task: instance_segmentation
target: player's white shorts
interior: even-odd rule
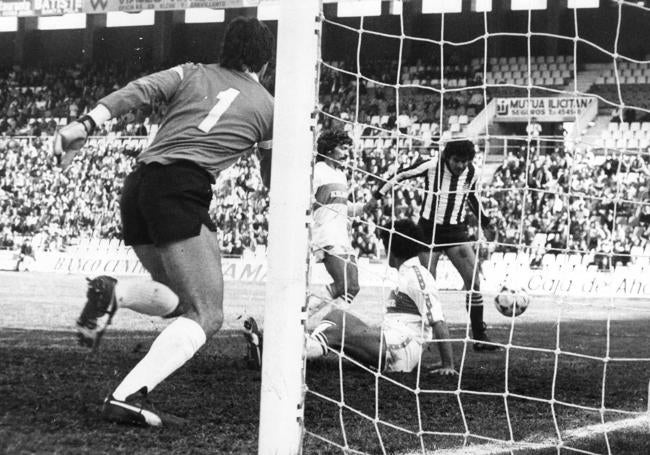
[[[320,247],[321,246],[312,246],[312,253],[316,262],[318,263],[323,262],[326,254],[337,256],[350,256],[356,254],[350,244],[345,245],[332,245]]]
[[[413,329],[413,323],[407,314],[406,319],[400,314],[386,314],[382,325],[384,338],[386,343],[387,349],[386,365],[384,370],[388,372],[411,372],[416,368],[420,361],[422,353],[422,342],[431,335],[423,334],[421,329],[417,330]]]

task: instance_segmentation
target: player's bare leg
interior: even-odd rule
[[[160,254],[157,248],[153,245],[134,245],[133,248],[136,255],[143,266],[150,274],[153,280],[159,283],[168,284],[170,281],[168,277]],[[189,303],[182,301],[177,298],[177,305],[170,309],[170,305],[161,306],[158,316],[169,318],[180,316],[189,310]],[[137,312],[144,313],[134,305],[127,307]]]
[[[466,295],[466,304],[469,309],[473,338],[479,342],[474,344],[474,349],[478,351],[495,351],[500,350],[500,346],[492,345],[486,334],[486,327],[484,321],[484,311],[483,298],[480,292],[480,284],[479,269],[476,263],[477,257],[471,244],[462,244],[446,249],[446,253],[452,263],[463,279],[465,290],[469,291]]]
[[[223,281],[220,256],[216,235],[203,225],[198,236],[156,247],[165,272],[169,280],[168,285],[178,296],[180,301],[187,302],[190,308],[183,316],[178,318],[160,333],[145,356],[130,372],[105,403],[103,415],[110,420],[123,421],[124,412],[135,412],[130,408],[129,399],[140,392],[149,393],[162,381],[188,361],[206,341],[220,329],[223,322],[222,300],[223,296]],[[154,418],[151,423],[147,420],[144,425],[160,424]]]
[[[438,262],[442,252],[438,251],[434,251],[432,252],[423,252],[418,255],[421,264],[428,269],[434,278],[437,278],[436,274]]]
[[[332,299],[341,298],[347,303],[351,303],[360,290],[358,280],[358,268],[355,255],[339,255],[326,253],[323,262],[327,271],[334,281],[328,287]]]
[[[308,337],[307,342],[307,358],[315,358],[326,354],[329,348],[339,352],[343,351],[344,354],[362,364],[376,369],[384,366],[386,349],[380,326],[372,326],[350,313],[336,309],[329,312],[321,321]]]

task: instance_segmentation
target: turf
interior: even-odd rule
[[[552,318],[532,318],[513,325],[505,317],[491,326],[494,340],[506,343],[511,336],[513,348],[500,353],[478,354],[462,342],[454,343],[455,358],[462,369],[459,378],[439,378],[426,373],[380,376],[344,361],[340,367],[336,356],[308,364],[304,448],[305,454],[384,453],[394,454],[429,453],[444,449],[457,449],[456,453],[471,453],[463,445],[481,445],[497,440],[549,444],[561,433],[565,448],[516,449],[513,453],[555,454],[559,453],[650,454],[649,426],[634,427],[583,437],[570,432],[586,426],[634,417],[648,408],[648,381],[650,377],[650,342],[647,333],[648,319],[619,319],[607,321],[596,318],[562,320],[559,326]],[[103,398],[144,354],[164,323],[135,318],[127,312],[120,315],[115,328],[107,332],[100,350],[94,355],[76,345],[70,323],[79,308],[79,290],[83,288],[78,278],[1,274],[0,279],[0,309],[4,310],[0,331],[0,453],[24,453],[219,453],[249,454],[257,451],[260,373],[247,369],[243,360],[245,345],[241,334],[232,330],[239,322],[235,313],[246,307],[250,313],[259,312],[259,289],[246,295],[238,286],[227,285],[226,300],[237,300],[224,333],[207,344],[189,363],[161,384],[150,397],[157,408],[189,419],[188,426],[160,429],[136,429],[103,422],[98,417]],[[452,337],[463,338],[466,326],[450,320]],[[436,361],[435,352],[425,352],[425,365]],[[629,360],[602,361],[608,353],[611,358]],[[603,415],[593,409],[608,408]]]

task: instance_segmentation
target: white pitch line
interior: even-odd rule
[[[537,442],[529,441],[520,441],[513,443],[501,442],[473,445],[451,449],[444,449],[432,451],[427,451],[425,455],[497,455],[510,453],[515,450],[521,450],[526,449],[532,451],[542,450],[558,446],[559,440],[547,438]],[[650,433],[650,413],[635,418],[623,419],[602,424],[598,424],[590,425],[566,431],[562,436],[564,442],[588,439],[597,435],[627,429],[639,428],[642,432]],[[422,455],[422,452],[408,452],[400,455]]]

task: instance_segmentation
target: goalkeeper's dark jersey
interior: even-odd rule
[[[250,151],[254,144],[272,140],[273,98],[256,79],[254,75],[222,68],[218,65],[185,64],[140,78],[98,101],[108,108],[113,118],[156,99],[168,101],[167,110],[151,145],[139,155],[137,162],[169,164],[175,161],[186,160],[194,162],[214,175],[231,165],[242,155]]]

